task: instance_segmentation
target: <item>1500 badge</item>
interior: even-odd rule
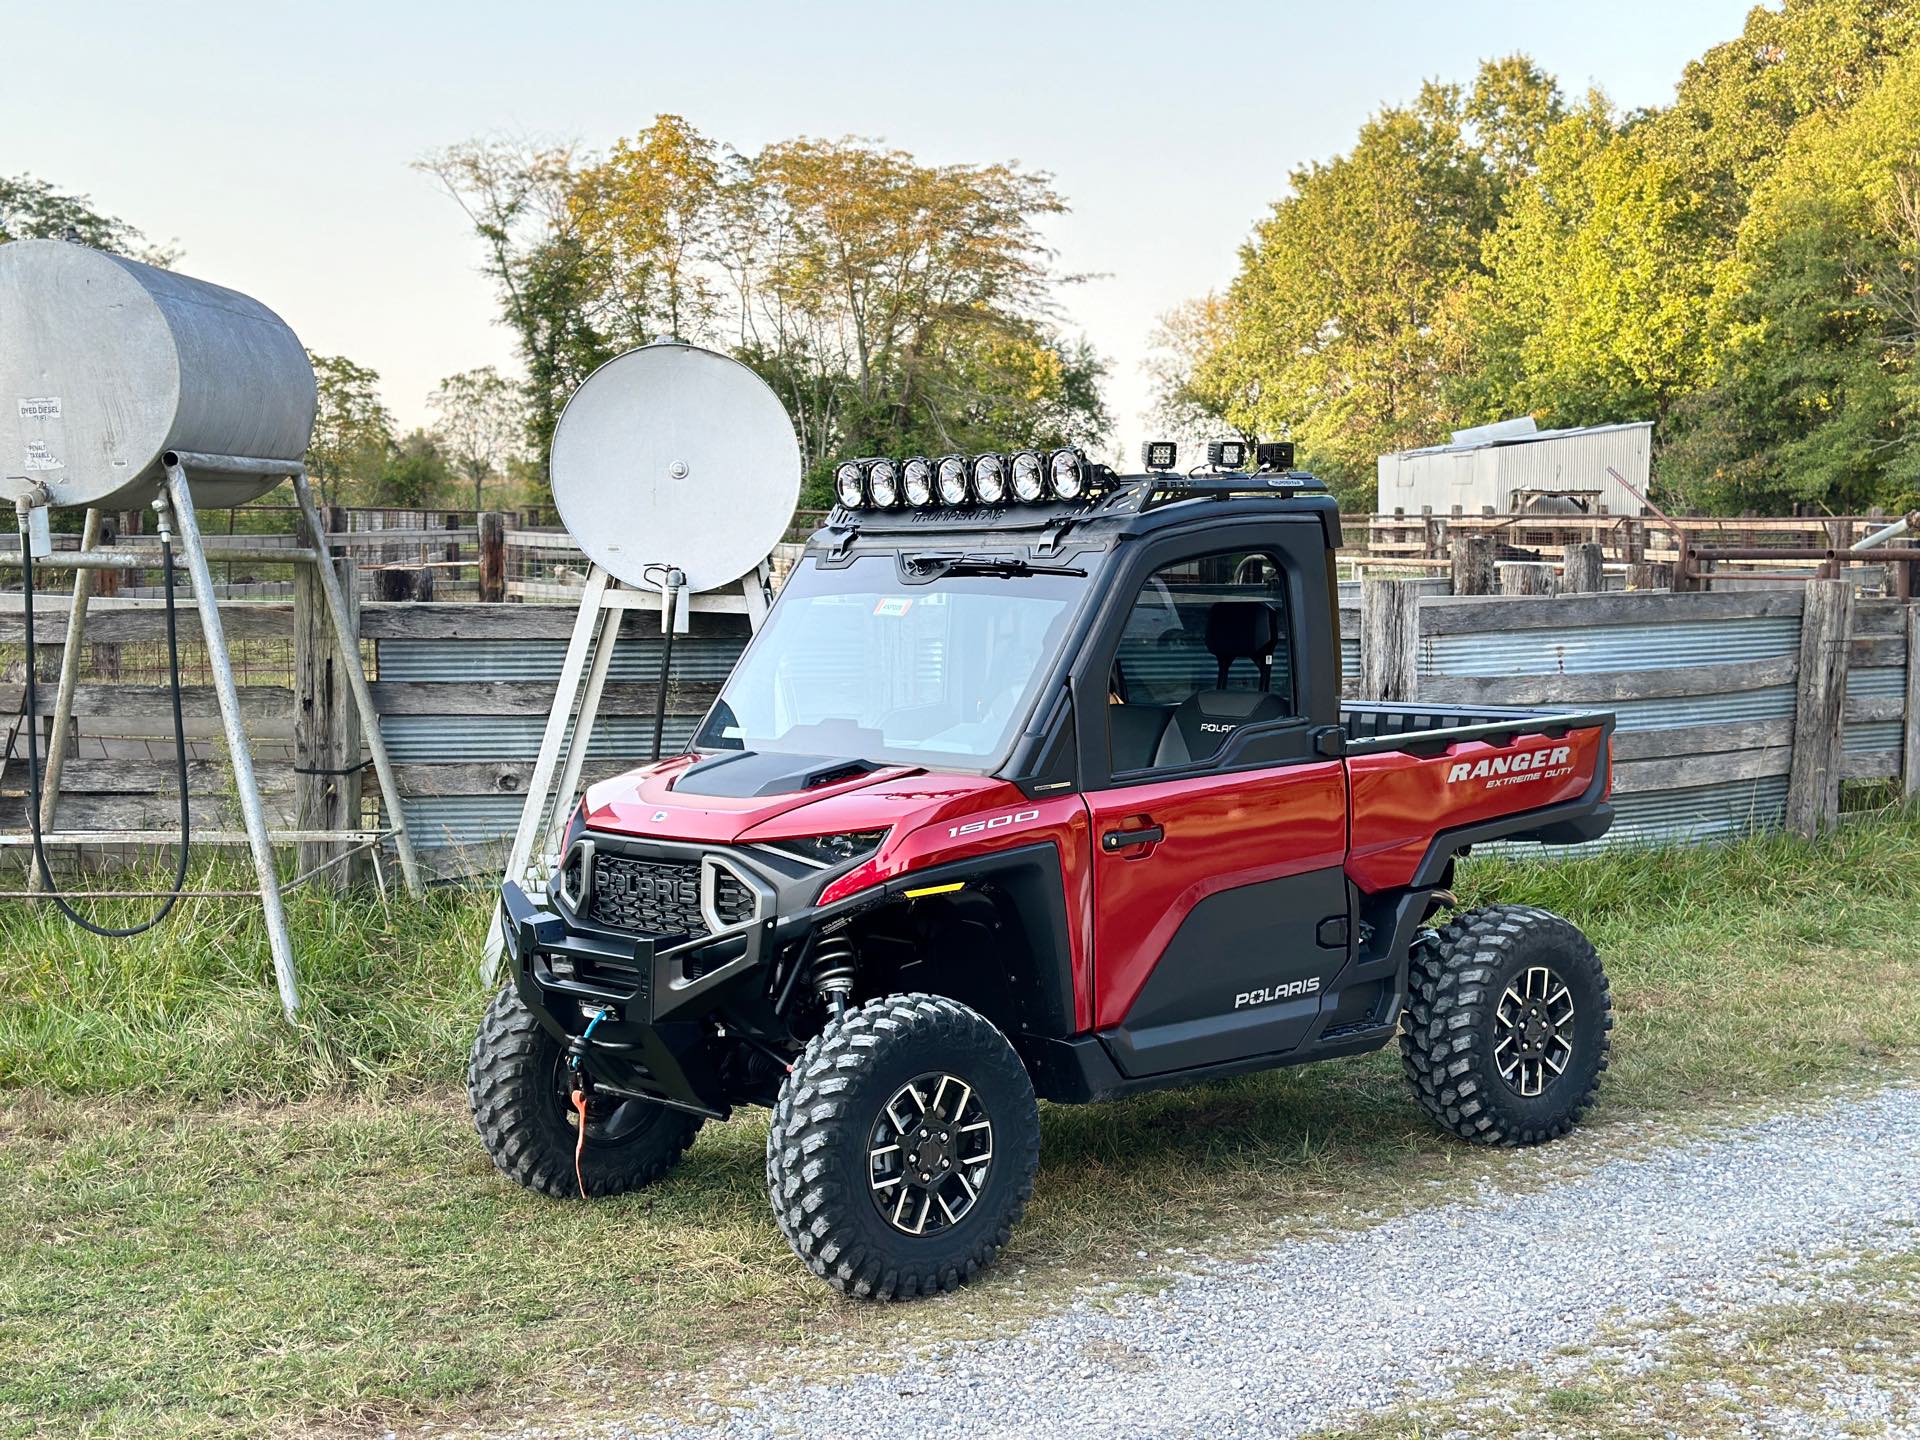
[[[953,838],[979,834],[1039,819],[1039,812],[1036,808],[994,816],[986,819],[968,822],[949,828],[949,836]]]

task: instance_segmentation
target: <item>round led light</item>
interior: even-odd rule
[[[850,462],[838,467],[835,478],[835,491],[840,504],[849,508],[858,508],[866,501],[860,465]]]
[[[1042,499],[1045,493],[1045,472],[1041,458],[1036,452],[1019,452],[1012,459],[1012,490],[1018,500],[1031,503]]]
[[[1006,495],[1006,472],[1002,457],[992,454],[976,456],[972,465],[972,487],[975,498],[982,504],[997,504],[1003,501]]]
[[[1084,491],[1086,483],[1085,465],[1078,453],[1070,449],[1063,449],[1052,453],[1049,466],[1051,485],[1054,493],[1059,499],[1071,500],[1080,497]]]
[[[891,460],[882,459],[874,462],[868,467],[867,476],[868,494],[873,505],[878,508],[888,508],[895,505],[899,498],[899,485],[897,472]]]
[[[906,461],[902,468],[902,480],[906,502],[910,507],[923,507],[929,505],[934,497],[934,477],[931,461],[916,457]]]
[[[956,506],[965,504],[968,498],[967,469],[964,458],[956,455],[943,458],[938,465],[938,493],[942,504]]]

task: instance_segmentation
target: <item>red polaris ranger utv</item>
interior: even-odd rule
[[[1440,919],[1456,857],[1481,841],[1587,841],[1607,830],[1611,715],[1341,702],[1334,559],[1339,513],[1317,479],[1291,471],[1291,447],[1217,445],[1209,466],[1174,474],[1172,446],[1149,447],[1148,473],[1120,477],[1073,451],[849,463],[836,474],[839,505],[817,533],[685,754],[592,787],[572,821],[545,896],[502,890],[512,983],[493,1001],[473,1050],[468,1086],[479,1132],[503,1172],[549,1195],[622,1193],[661,1178],[704,1123],[746,1103],[773,1107],[766,1173],[776,1220],[806,1265],[844,1293],[884,1298],[952,1289],[992,1262],[1030,1197],[1041,1139],[1036,1101],[1085,1102],[1399,1044],[1418,1102],[1466,1140],[1518,1146],[1562,1135],[1587,1111],[1607,1062],[1611,999],[1599,958],[1575,926],[1539,909],[1498,906]]]

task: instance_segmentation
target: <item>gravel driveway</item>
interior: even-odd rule
[[[1788,1294],[1779,1277],[1836,1251],[1914,1247],[1920,1236],[1920,1089],[1904,1086],[1795,1112],[1713,1139],[1618,1159],[1599,1159],[1618,1140],[1594,1133],[1522,1156],[1523,1188],[1413,1212],[1352,1235],[1284,1243],[1256,1258],[1190,1273],[1159,1295],[1080,1304],[1011,1338],[946,1346],[891,1373],[738,1396],[691,1429],[641,1420],[612,1432],[622,1437],[890,1437],[945,1433],[991,1438],[1298,1436],[1350,1412],[1449,1389],[1460,1369],[1525,1361],[1590,1337],[1601,1321],[1655,1319],[1676,1302],[1695,1312],[1766,1303]],[[1577,1175],[1561,1182],[1548,1178],[1572,1161]]]

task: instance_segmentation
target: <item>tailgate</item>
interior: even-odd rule
[[[1405,735],[1397,749],[1370,749],[1350,756],[1350,876],[1369,892],[1409,884],[1437,842],[1448,848],[1497,838],[1527,838],[1527,832],[1603,811],[1609,785],[1611,714],[1541,715],[1503,725]]]

